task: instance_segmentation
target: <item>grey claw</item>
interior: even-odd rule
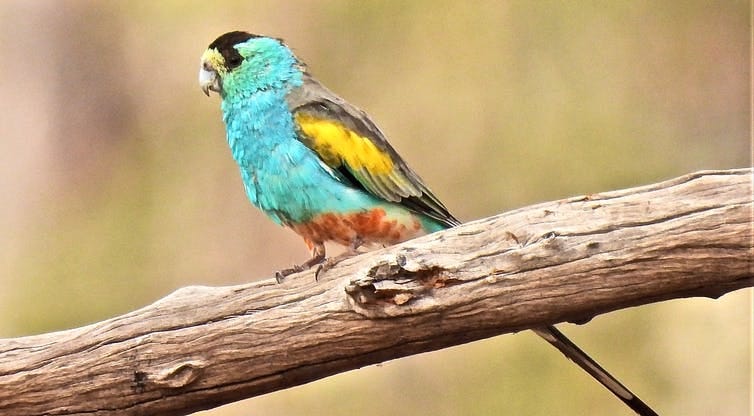
[[[320,274],[325,272],[326,271],[323,263],[318,265],[316,270],[315,273],[315,281],[318,283]]]

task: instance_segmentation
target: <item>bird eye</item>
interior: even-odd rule
[[[235,68],[235,67],[239,66],[242,62],[242,57],[239,55],[233,55],[231,56],[230,56],[227,62],[227,65],[229,69]]]

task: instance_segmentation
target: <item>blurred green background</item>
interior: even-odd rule
[[[183,286],[241,284],[307,258],[305,247],[293,233],[273,225],[248,203],[225,140],[217,96],[207,100],[197,86],[199,55],[216,36],[237,28],[284,38],[326,85],[369,112],[408,161],[461,220],[472,220],[536,202],[650,183],[701,169],[749,166],[750,6],[747,1],[615,1],[605,2],[519,1],[462,2],[446,1],[41,1],[7,0],[0,3],[0,46],[4,54],[0,104],[0,191],[6,196],[0,207],[0,337],[12,337],[80,326],[139,308]],[[418,414],[631,415],[619,401],[529,331],[390,362],[208,411],[200,415],[347,415]],[[584,327],[563,324],[562,328],[664,415],[746,414],[749,405],[751,317],[750,291],[737,291],[718,300],[678,300],[602,315]]]

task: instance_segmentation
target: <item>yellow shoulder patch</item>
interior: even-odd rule
[[[393,169],[393,163],[389,155],[378,148],[369,138],[361,136],[336,121],[320,119],[305,113],[298,113],[295,117],[296,122],[302,131],[311,141],[310,145],[322,158],[329,166],[338,167],[344,163],[354,170],[364,169],[373,174],[389,174]]]

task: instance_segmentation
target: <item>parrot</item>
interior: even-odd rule
[[[222,116],[231,153],[240,170],[244,189],[250,201],[273,221],[292,230],[302,237],[311,254],[306,262],[275,273],[279,284],[285,276],[315,267],[318,274],[339,260],[326,258],[325,243],[332,242],[347,247],[346,255],[354,255],[361,246],[393,245],[419,236],[444,230],[461,224],[389,143],[384,134],[364,111],[332,92],[310,74],[306,66],[282,39],[239,31],[230,31],[213,40],[201,56],[199,79],[201,89],[208,97],[212,91],[220,96]],[[580,366],[640,415],[657,415],[654,411],[552,325],[533,330]]]

